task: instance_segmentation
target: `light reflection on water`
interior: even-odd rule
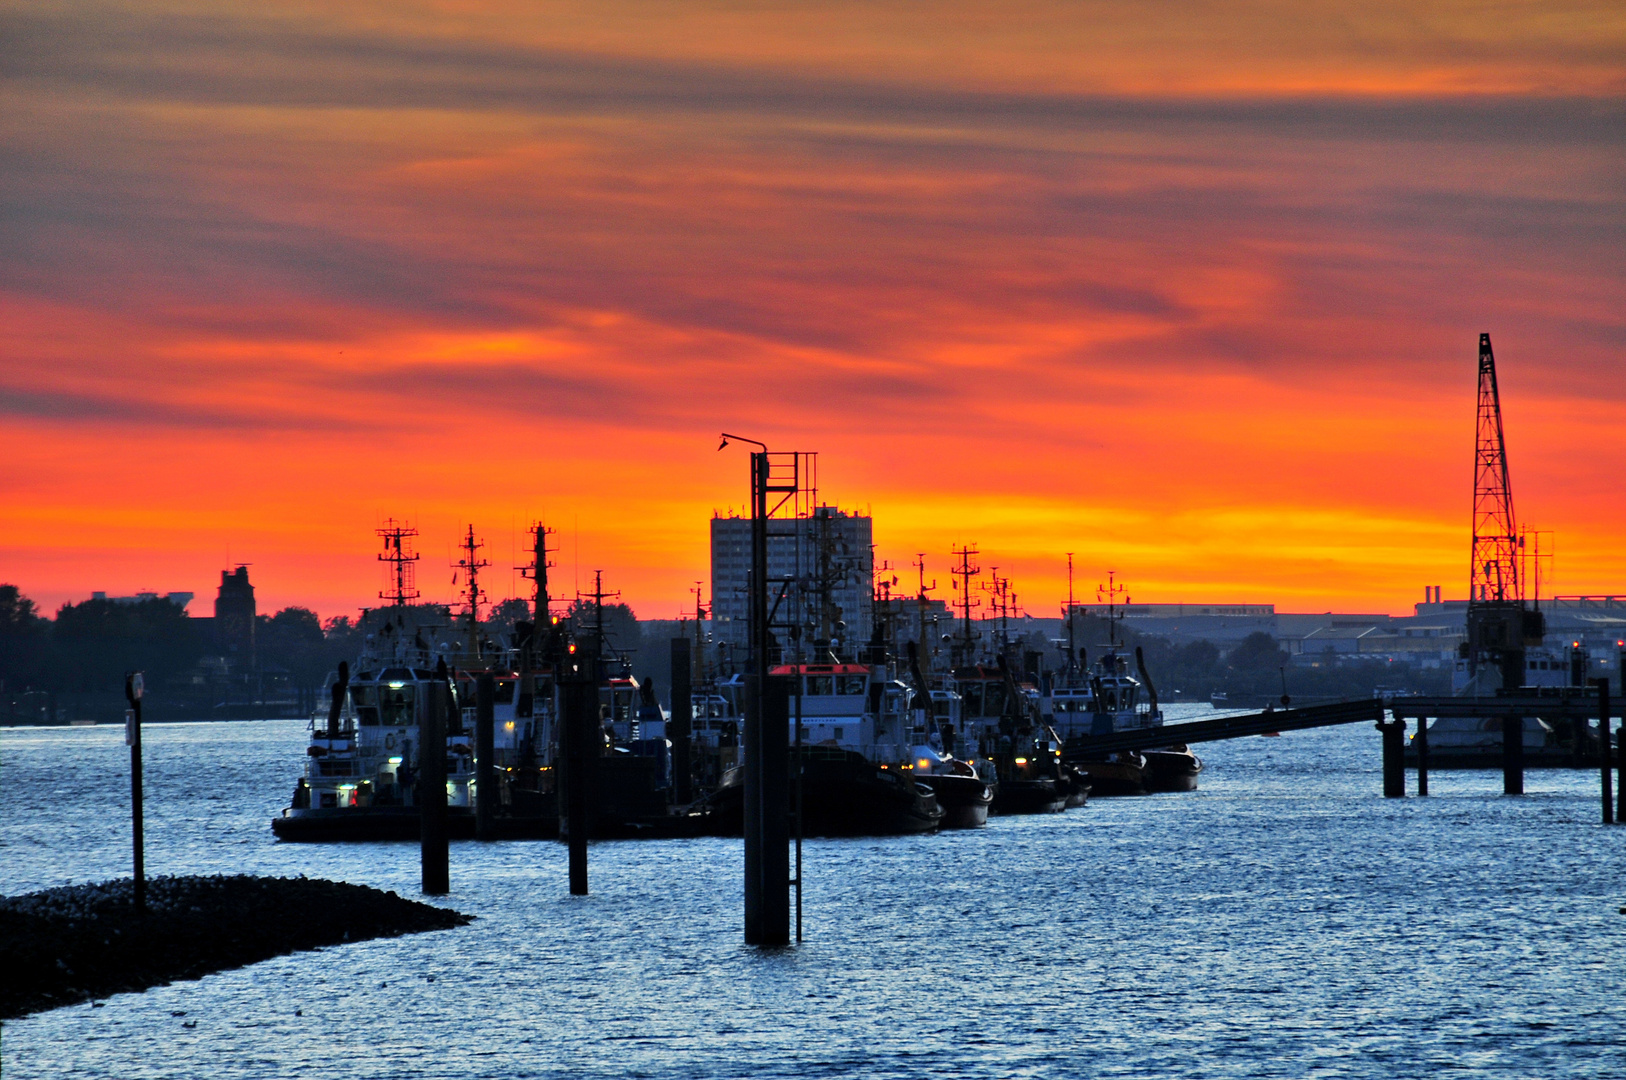
[[[1398,1076],[1448,1069],[1469,1075],[1602,1076],[1623,1069],[1620,993],[1626,930],[1619,870],[1626,829],[1599,828],[1595,773],[1530,772],[1525,798],[1501,798],[1499,773],[1435,773],[1431,799],[1381,800],[1377,732],[1359,725],[1198,747],[1209,764],[1201,793],[1098,802],[1058,817],[994,819],[986,830],[883,840],[808,841],[807,943],[793,950],[759,953],[740,944],[740,843],[712,840],[593,845],[590,898],[568,898],[563,847],[552,843],[452,844],[452,906],[480,917],[459,930],[336,947],[5,1024],[2,1054],[5,1077],[558,1076]],[[267,824],[289,795],[305,738],[303,721],[151,726],[146,730],[148,873],[303,873],[417,894],[415,845],[277,845]],[[128,874],[127,757],[120,727],[0,730],[0,865],[8,894]]]

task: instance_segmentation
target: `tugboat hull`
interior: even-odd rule
[[[418,841],[421,836],[421,819],[416,807],[360,808],[284,810],[283,816],[272,819],[272,830],[277,839],[287,842],[369,842]],[[498,816],[493,823],[498,839],[552,839],[558,835],[558,819],[550,814],[532,817]],[[449,839],[473,839],[475,835],[475,816],[468,808],[448,808],[447,831]]]
[[[1184,749],[1142,751],[1145,764],[1143,774],[1143,785],[1148,792],[1189,792],[1198,790],[1198,777],[1204,766],[1200,758]]]
[[[940,827],[944,829],[978,828],[986,824],[990,808],[995,798],[993,786],[973,776],[929,774],[917,776],[917,781],[932,789],[943,812]]]
[[[1065,768],[1060,783],[1066,795],[1065,808],[1072,809],[1084,807],[1092,790],[1092,785],[1087,774],[1075,768]]]
[[[900,773],[883,770],[856,752],[810,748],[803,751],[802,798],[803,835],[828,837],[918,834],[937,830],[945,815],[932,790]],[[743,770],[733,770],[710,800],[708,810],[712,835],[739,836],[743,834]]]
[[[349,842],[418,841],[421,836],[421,817],[417,806],[395,804],[321,808],[296,805],[272,820],[272,831],[278,840],[289,842]],[[493,816],[492,828],[496,839],[555,839],[559,834],[556,793],[515,787]],[[475,812],[472,806],[447,807],[447,827],[449,839],[473,839],[475,835]]]
[[[1144,766],[1137,760],[1121,760],[1117,761],[1092,761],[1080,763],[1078,767],[1089,776],[1092,793],[1098,797],[1138,796],[1147,794]]]
[[[992,809],[995,814],[1028,814],[1059,813],[1067,808],[1068,792],[1060,787],[1050,777],[1036,780],[1002,780],[995,795]]]

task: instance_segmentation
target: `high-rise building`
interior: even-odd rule
[[[854,653],[870,638],[872,615],[872,518],[821,505],[807,518],[773,520],[768,545],[768,576],[774,596],[787,578],[791,584],[774,620],[775,624],[795,622],[802,626],[803,651],[827,634],[838,652]],[[747,590],[750,565],[751,519],[715,514],[711,522],[711,569],[713,641],[730,655],[725,658],[743,665],[749,641],[749,598]],[[774,630],[782,647],[790,644],[783,629]]]

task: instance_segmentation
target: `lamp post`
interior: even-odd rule
[[[748,597],[750,648],[746,714],[744,720],[744,918],[746,943],[772,946],[789,944],[789,863],[787,851],[787,728],[789,723],[787,686],[769,681],[769,607],[767,573],[767,544],[771,474],[769,449],[763,442],[723,433],[719,451],[735,440],[758,447],[751,455],[751,534]]]

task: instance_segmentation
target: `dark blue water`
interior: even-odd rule
[[[30,1077],[1025,1076],[1626,1076],[1625,829],[1600,828],[1595,773],[1531,772],[1524,798],[1502,798],[1499,772],[1435,774],[1431,799],[1382,800],[1377,732],[1361,726],[1210,745],[1201,793],[1106,801],[1055,817],[994,819],[985,830],[900,839],[808,842],[806,944],[767,954],[740,944],[740,843],[720,840],[603,844],[591,848],[592,896],[568,898],[563,848],[553,843],[453,844],[451,906],[480,917],[460,930],[348,945],[4,1024],[0,1058],[7,1080]],[[418,864],[415,845],[290,846],[274,843],[267,824],[291,790],[305,735],[302,721],[148,727],[148,873],[264,872],[344,879],[416,895]],[[0,730],[0,870],[7,894],[128,874],[127,757],[119,728]]]

